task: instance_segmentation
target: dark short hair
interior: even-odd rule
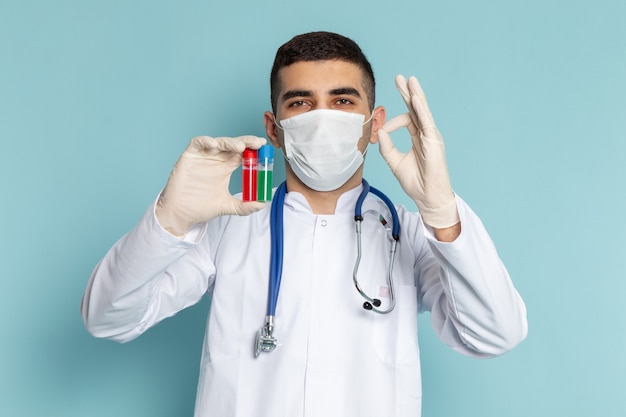
[[[368,97],[368,104],[372,110],[375,102],[375,79],[371,65],[357,43],[347,37],[331,32],[318,31],[297,35],[280,47],[277,51],[271,72],[270,81],[272,111],[276,112],[277,99],[281,87],[278,74],[281,69],[297,62],[306,61],[341,60],[357,65],[363,71],[363,86]]]

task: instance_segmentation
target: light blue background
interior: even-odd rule
[[[132,227],[162,187],[178,155],[193,135],[264,135],[262,112],[269,108],[268,74],[276,48],[295,34],[318,29],[337,31],[357,40],[373,63],[378,83],[378,100],[392,117],[405,110],[392,81],[397,72],[419,76],[446,144],[453,187],[482,217],[528,306],[530,337],[514,351],[494,360],[468,359],[452,352],[436,339],[424,315],[420,331],[423,356],[424,416],[626,416],[626,315],[622,306],[626,291],[624,197],[626,138],[626,31],[623,25],[626,6],[622,0],[426,1],[237,1],[1,0],[0,5],[0,339],[0,416],[188,416],[192,414],[207,301],[177,315],[126,346],[94,339],[83,329],[78,306],[91,269],[115,240]],[[398,203],[410,204],[373,146],[368,155],[366,177]],[[409,138],[393,135],[399,143]]]

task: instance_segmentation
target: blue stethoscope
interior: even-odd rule
[[[363,308],[381,314],[387,314],[395,308],[395,295],[393,285],[392,276],[397,244],[399,240],[400,228],[397,211],[389,198],[376,188],[370,186],[367,181],[362,179],[363,189],[357,200],[355,208],[355,219],[357,239],[357,256],[353,272],[353,282],[360,295],[366,300],[363,304]],[[362,211],[362,205],[366,197],[370,192],[380,198],[387,206],[392,216],[391,245],[389,267],[387,279],[390,297],[390,303],[387,309],[379,309],[381,303],[380,299],[369,297],[359,285],[357,276],[361,258],[361,224],[363,220]],[[267,311],[264,324],[257,333],[255,345],[255,357],[259,356],[261,352],[271,352],[279,345],[273,334],[275,326],[274,321],[282,274],[284,243],[284,226],[283,222],[284,202],[286,191],[286,183],[282,182],[276,190],[272,202],[270,214],[270,225],[271,247]]]

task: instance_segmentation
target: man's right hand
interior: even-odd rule
[[[161,194],[156,207],[156,217],[162,227],[174,236],[183,237],[196,224],[205,222],[217,216],[230,214],[241,215],[248,215],[263,208],[266,204],[258,202],[244,202],[232,196],[228,188],[232,172],[241,165],[242,155],[245,148],[257,149],[266,143],[265,139],[253,136],[243,136],[232,138],[224,137],[214,138],[206,136],[194,137],[173,168],[165,188]]]

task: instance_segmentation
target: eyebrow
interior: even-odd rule
[[[348,95],[356,97],[361,99],[361,95],[357,89],[350,87],[339,87],[341,88],[332,89],[328,92],[332,95]],[[282,96],[282,101],[286,101],[293,98],[300,97],[309,97],[314,96],[312,92],[308,90],[292,90],[285,92]]]
[[[286,101],[292,98],[301,97],[310,97],[312,96],[312,92],[307,90],[292,90],[285,92],[282,96],[282,101]]]
[[[354,96],[358,98],[361,98],[361,93],[360,95],[359,91],[354,88],[350,87],[342,87],[340,88],[334,89],[330,91],[331,95],[349,95]]]

